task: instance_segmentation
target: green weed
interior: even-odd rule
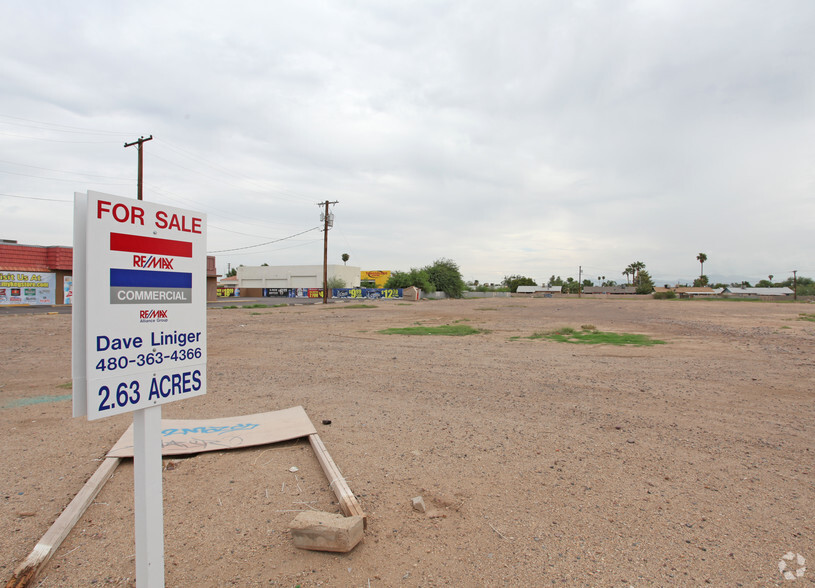
[[[455,336],[463,336],[487,332],[487,331],[474,328],[468,325],[457,324],[453,325],[431,326],[422,326],[398,328],[392,328],[381,330],[378,333],[387,334],[410,335],[432,335]]]
[[[582,330],[578,331],[570,327],[564,327],[556,330],[536,333],[526,338],[531,339],[545,339],[553,341],[577,344],[601,344],[623,346],[649,346],[661,344],[665,344],[665,341],[653,339],[645,335],[624,333],[602,332],[597,330],[591,325],[584,325]]]

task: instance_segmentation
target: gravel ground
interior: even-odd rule
[[[370,518],[363,542],[347,555],[294,549],[287,528],[299,510],[340,511],[307,441],[164,460],[165,579],[168,586],[702,586],[815,585],[815,404],[815,323],[797,319],[815,310],[810,304],[612,299],[509,299],[406,302],[386,301],[363,308],[348,303],[244,310],[208,310],[208,394],[163,406],[164,418],[211,418],[242,415],[302,405]],[[0,317],[0,428],[4,449],[0,467],[0,569],[8,579],[132,421],[131,414],[91,422],[70,417],[70,315],[11,315]],[[40,586],[135,585],[132,463],[124,461],[40,575]],[[649,347],[588,346],[523,339],[537,331],[588,324],[605,331],[647,334],[668,344]],[[378,333],[383,328],[463,322],[487,332],[464,337],[411,337]],[[779,571],[779,562],[788,551],[808,558],[814,568],[790,584]],[[412,510],[411,498],[421,495],[429,507],[427,514]]]

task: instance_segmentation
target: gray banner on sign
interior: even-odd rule
[[[147,287],[110,287],[110,304],[186,304],[192,302],[192,288],[163,288],[159,289]]]

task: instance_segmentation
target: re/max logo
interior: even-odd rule
[[[148,311],[143,309],[140,313],[140,319],[167,319],[167,310],[152,310]]]
[[[174,260],[173,258],[139,255],[133,255],[133,267],[140,268],[151,268],[166,269],[170,270],[174,269],[172,264]]]

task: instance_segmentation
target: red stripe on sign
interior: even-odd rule
[[[183,241],[132,235],[110,232],[110,247],[111,251],[119,251],[162,255],[180,257],[192,257],[192,243]]]

